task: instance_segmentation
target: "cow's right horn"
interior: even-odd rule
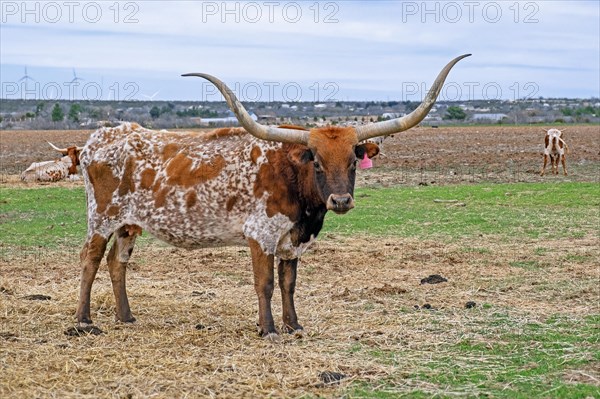
[[[456,63],[466,57],[472,54],[466,54],[455,58],[448,63],[442,70],[437,77],[427,95],[420,105],[411,113],[402,117],[386,121],[383,121],[368,125],[358,126],[356,129],[358,140],[361,141],[371,138],[388,135],[401,132],[407,130],[421,122],[427,115],[434,104],[442,88],[444,82],[449,72]]]
[[[231,110],[236,116],[239,122],[249,133],[258,138],[269,141],[300,144],[308,144],[309,132],[300,130],[274,127],[262,125],[253,120],[241,103],[236,97],[234,93],[219,79],[211,75],[203,73],[188,73],[181,75],[185,77],[192,76],[200,77],[206,79],[215,85],[222,94]]]

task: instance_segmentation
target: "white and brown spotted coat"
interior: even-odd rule
[[[30,182],[38,181],[43,182],[54,182],[69,178],[72,180],[78,180],[77,170],[79,152],[78,148],[74,146],[67,148],[63,154],[64,156],[59,159],[49,161],[37,162],[31,164],[26,170],[21,173],[20,177],[21,181]]]
[[[92,134],[80,157],[88,198],[88,241],[96,233],[106,238],[123,225],[136,225],[162,240],[178,247],[193,248],[221,245],[245,244],[248,237],[260,243],[264,253],[286,259],[296,258],[308,247],[307,243],[294,246],[289,238],[293,223],[288,216],[279,213],[268,215],[267,208],[268,191],[257,191],[255,183],[261,167],[267,160],[266,153],[281,148],[282,143],[272,143],[254,138],[242,129],[221,129],[206,133],[182,133],[148,130],[134,123],[127,123],[115,128],[103,128]]]
[[[548,160],[549,158],[553,174],[558,174],[559,163],[562,163],[564,176],[568,174],[566,166],[566,152],[568,151],[568,147],[562,136],[562,131],[554,128],[547,131],[545,137],[543,153],[543,166],[540,175],[544,175]]]

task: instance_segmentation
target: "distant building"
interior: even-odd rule
[[[234,113],[228,110],[227,116],[222,118],[191,118],[194,122],[200,125],[205,125],[207,126],[212,124],[217,125],[217,124],[230,125],[238,125],[239,123]],[[249,112],[251,118],[256,122],[259,118],[253,112]]]
[[[397,113],[387,112],[381,115],[383,119],[393,119],[404,116],[406,114],[401,113]]]
[[[481,113],[477,114],[473,114],[471,118],[472,120],[477,121],[491,121],[495,122],[502,121],[503,119],[509,117],[505,114],[501,113]]]
[[[258,120],[262,123],[267,124],[271,124],[276,122],[277,116],[274,114],[262,114],[258,116]]]

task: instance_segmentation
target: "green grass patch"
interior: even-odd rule
[[[558,237],[576,238],[598,233],[600,197],[598,185],[591,183],[521,184],[492,184],[433,187],[400,187],[380,189],[356,189],[356,209],[343,216],[327,213],[324,232],[340,233],[345,235],[366,234],[386,236],[394,235],[407,237],[456,239],[490,235],[504,237],[508,239]],[[3,247],[36,248],[59,247],[78,247],[82,244],[86,234],[86,202],[83,188],[42,187],[34,189],[0,188],[0,237]],[[466,206],[457,206],[452,203],[437,203],[435,200],[458,200]],[[472,252],[487,253],[486,248],[470,248]],[[149,238],[141,238],[142,243]]]
[[[451,397],[462,396],[471,397],[524,398],[550,397],[557,398],[584,398],[600,396],[600,387],[592,382],[569,381],[570,370],[596,369],[600,356],[600,314],[577,319],[564,316],[556,316],[539,323],[522,323],[501,312],[489,315],[489,322],[479,322],[480,337],[476,339],[465,339],[455,344],[424,351],[423,358],[405,366],[413,372],[403,371],[402,379],[406,384],[398,386],[399,376],[391,376],[387,381],[375,386],[361,384],[353,386],[349,397],[387,398],[398,397]],[[373,352],[372,356],[378,359],[402,359],[402,354]]]
[[[86,206],[85,193],[82,188],[52,188],[24,189],[2,188],[0,192],[0,240],[4,246],[35,247],[55,247],[63,245],[72,246],[74,242],[78,247],[85,240],[86,230]]]
[[[588,262],[592,259],[592,255],[590,254],[568,254],[564,256],[564,260],[571,262],[580,263],[584,263]]]
[[[511,239],[552,237],[579,238],[591,233],[598,234],[600,197],[600,189],[596,183],[520,183],[516,184],[489,184],[430,187],[400,187],[380,189],[356,189],[356,208],[346,215],[327,214],[324,230],[349,235],[364,233],[386,236],[393,235],[424,238],[442,237],[446,239],[474,237],[484,235],[495,235]],[[443,201],[457,200],[465,206],[444,202],[435,202],[436,198]]]
[[[509,262],[510,267],[516,267],[525,269],[530,270],[538,269],[540,266],[539,267],[539,262],[535,261],[512,261],[514,262]]]
[[[43,187],[34,189],[6,188],[0,188],[0,255],[16,250],[25,253],[31,250],[40,250],[49,249],[56,250],[80,248],[85,241],[87,230],[86,199],[84,188]],[[138,239],[138,244],[145,245],[150,241],[157,241],[148,235],[144,235]]]

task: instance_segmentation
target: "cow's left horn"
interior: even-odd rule
[[[439,74],[424,100],[413,112],[400,118],[393,119],[388,121],[384,121],[369,125],[361,126],[356,128],[358,139],[360,141],[375,137],[388,135],[404,131],[418,124],[424,119],[435,102],[440,92],[446,78],[451,69],[458,61],[471,55],[472,54],[466,54],[455,58],[446,65]]]
[[[220,80],[212,75],[201,73],[188,73],[181,75],[185,77],[192,76],[200,77],[208,80],[216,86],[222,94],[231,110],[235,115],[241,125],[251,134],[256,137],[264,140],[288,143],[302,144],[307,145],[310,132],[293,129],[289,129],[267,126],[258,123],[252,119],[241,103],[236,97],[234,93]]]
[[[67,148],[61,149],[57,147],[53,144],[48,141],[47,142],[51,147],[57,151],[62,152],[60,153],[65,153],[67,152]]]

